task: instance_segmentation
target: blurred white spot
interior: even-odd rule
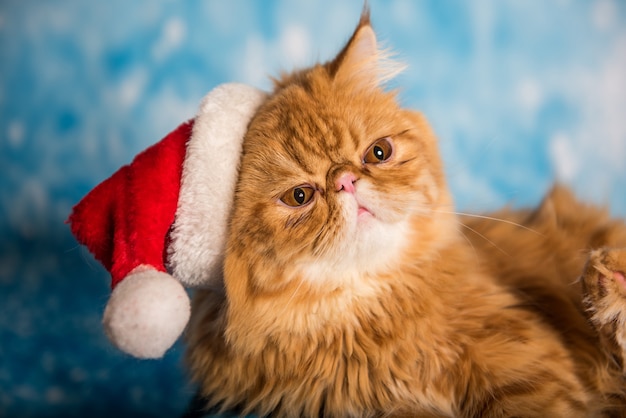
[[[524,79],[517,85],[517,97],[520,104],[532,117],[543,102],[543,91],[535,80],[528,79]]]
[[[165,38],[170,45],[176,46],[180,45],[185,38],[186,34],[186,28],[184,22],[179,18],[171,18],[167,23],[165,29]]]
[[[193,116],[197,111],[197,101],[188,99],[182,99],[178,93],[169,88],[164,88],[156,94],[152,96],[146,108],[152,124],[151,128],[154,132],[167,133],[174,127]],[[122,138],[118,136],[116,144],[119,144],[120,152],[124,151],[125,147]],[[146,135],[146,146],[150,145],[155,139]]]
[[[0,393],[0,405],[3,405],[5,408],[13,405],[14,401],[8,394],[4,393]]]
[[[79,142],[78,146],[80,150],[83,155],[88,157],[95,156],[97,152],[98,143],[98,139],[94,133],[94,129],[89,129],[89,131],[83,136],[83,140]]]
[[[163,29],[161,36],[152,49],[153,56],[157,59],[162,59],[165,57],[182,44],[186,37],[187,30],[184,22],[179,17],[173,17],[167,21]]]
[[[591,17],[593,23],[596,28],[603,30],[607,30],[614,26],[616,19],[619,14],[615,2],[612,0],[601,0],[594,3]]]
[[[72,381],[77,382],[82,382],[86,380],[87,376],[87,374],[85,370],[78,367],[75,367],[70,370],[69,376]]]
[[[121,159],[124,157],[126,149],[123,142],[122,138],[118,130],[112,129],[106,134],[106,139],[104,144],[106,148],[106,153],[116,160]]]
[[[13,392],[15,397],[21,400],[36,401],[38,398],[37,392],[33,386],[25,385],[20,385],[15,388]]]
[[[573,181],[580,168],[580,162],[577,154],[573,149],[569,137],[563,133],[557,133],[552,136],[549,145],[549,153],[556,170],[557,179],[566,183]]]
[[[501,206],[507,202],[497,190],[490,182],[489,176],[483,175],[467,170],[454,172],[450,177],[450,185],[453,190],[456,204],[465,211],[474,212],[483,212],[492,208]]]
[[[280,40],[280,47],[282,54],[290,59],[293,65],[299,66],[305,64],[310,55],[311,47],[310,36],[304,28],[300,26],[292,26],[287,27],[283,33]]]
[[[130,389],[130,396],[134,404],[141,404],[142,401],[144,397],[144,392],[143,388],[138,386],[135,386]]]
[[[7,135],[9,140],[10,145],[16,148],[20,146],[23,142],[25,132],[23,123],[20,121],[14,121],[9,124]]]
[[[602,143],[604,154],[614,169],[623,170],[626,153],[626,124],[624,120],[626,109],[626,36],[622,36],[615,45],[604,64],[602,69],[589,85],[584,99],[588,106],[589,122],[593,127],[595,135],[589,138],[590,144],[594,144],[592,149],[596,149],[598,144]]]
[[[61,403],[64,399],[65,398],[65,394],[61,388],[56,386],[47,389],[45,393],[45,397],[46,401],[50,404],[57,404]]]
[[[267,79],[266,61],[267,63],[267,53],[268,49],[263,39],[257,35],[252,35],[247,39],[243,56],[243,65],[241,65],[240,69],[242,73],[243,82],[253,85],[258,85]]]
[[[145,71],[146,70],[138,69],[129,74],[121,83],[118,90],[118,98],[121,105],[128,108],[134,106],[142,95],[148,78]]]
[[[45,230],[45,223],[47,218],[50,200],[42,179],[31,178],[23,181],[22,187],[14,196],[7,212],[9,222],[19,227],[22,236],[28,238],[33,236],[38,232]]]

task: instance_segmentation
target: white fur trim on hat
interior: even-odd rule
[[[168,248],[168,262],[174,276],[186,286],[197,287],[221,287],[222,279],[222,267],[228,220],[233,201],[243,140],[249,123],[256,110],[266,97],[266,93],[250,86],[230,83],[218,86],[205,97],[195,120],[191,137],[188,143],[183,169],[176,216],[170,236],[171,242]]]
[[[190,303],[188,295],[180,283],[169,274],[157,271],[150,267],[144,266],[139,266],[119,283],[114,289],[105,310],[103,320],[105,331],[112,342],[121,350],[138,358],[160,358],[175,342],[182,333],[189,319],[190,313]]]

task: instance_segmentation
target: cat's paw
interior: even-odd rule
[[[589,318],[593,325],[599,333],[605,347],[614,357],[625,372],[626,369],[626,248],[605,248],[591,252],[589,259],[582,276],[583,292],[584,297],[583,301]]]

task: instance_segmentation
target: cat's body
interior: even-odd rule
[[[422,115],[399,108],[392,94],[382,91],[380,84],[391,72],[380,55],[366,14],[349,43],[334,61],[283,78],[251,123],[245,142],[224,269],[225,293],[202,291],[195,296],[188,336],[188,362],[209,405],[266,415],[291,416],[593,416],[626,414],[625,391],[618,314],[601,314],[620,307],[620,273],[626,266],[626,251],[595,252],[585,271],[590,249],[626,246],[626,226],[607,217],[601,210],[579,204],[567,191],[557,187],[536,212],[503,212],[492,215],[502,221],[483,218],[458,218],[453,211],[434,137]]]

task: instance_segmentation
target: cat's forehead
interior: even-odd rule
[[[345,155],[340,154],[359,152],[373,140],[392,133],[397,108],[395,101],[383,94],[354,94],[350,92],[334,91],[331,85],[326,87],[294,85],[282,90],[275,94],[261,110],[251,127],[251,131],[257,134],[253,141],[270,143],[275,147],[290,154],[304,152],[311,156],[330,158],[335,157],[345,159]]]

